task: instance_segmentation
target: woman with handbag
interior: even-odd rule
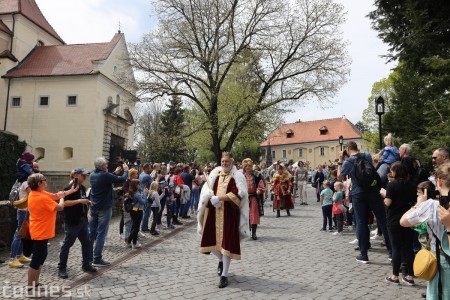
[[[399,223],[405,227],[411,227],[419,224],[426,223],[428,228],[428,232],[431,239],[431,251],[436,254],[436,259],[438,266],[437,271],[428,283],[426,295],[426,300],[441,299],[450,299],[450,252],[448,236],[450,232],[450,222],[449,201],[448,196],[450,188],[450,163],[444,163],[437,168],[436,173],[436,181],[437,189],[440,193],[439,202],[432,199],[427,199],[427,192],[425,191],[423,196],[419,195],[417,199],[417,204],[403,215]]]

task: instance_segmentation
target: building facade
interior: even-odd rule
[[[343,136],[343,148],[348,141],[354,141],[362,151],[366,151],[363,145],[362,133],[348,120],[344,117],[341,118],[337,118],[320,120],[288,124],[283,124],[270,134],[266,140],[259,145],[265,149],[266,156],[263,160],[267,161],[269,153],[273,162],[278,161],[286,163],[290,161],[296,162],[300,160],[306,162],[313,168],[320,164],[327,165],[336,160],[341,149],[341,145],[338,137]]]
[[[85,44],[67,45],[46,20],[34,0],[0,0],[0,128],[16,134],[28,143],[30,149],[40,161],[41,169],[56,172],[66,172],[78,166],[93,169],[93,162],[96,157],[104,156],[113,163],[120,158],[122,150],[132,149],[134,134],[134,110],[136,99],[136,91],[132,69],[128,62],[128,52],[124,34],[117,32],[109,42]]]

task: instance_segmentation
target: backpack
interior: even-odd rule
[[[366,159],[364,154],[359,153],[354,161],[350,161],[354,164],[354,169],[355,178],[358,184],[363,187],[363,189],[377,188],[379,191],[381,188],[381,179],[374,166]]]
[[[126,197],[123,203],[123,208],[125,212],[130,213],[133,207],[133,199],[128,197]]]
[[[11,204],[12,206],[15,200],[16,202],[19,198],[19,194],[21,183],[17,180],[16,180],[11,189],[9,196],[9,200]]]

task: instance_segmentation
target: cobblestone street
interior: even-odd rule
[[[51,241],[48,258],[43,268],[42,285],[66,287],[65,291],[69,290],[73,299],[90,297],[94,299],[242,299],[420,299],[420,295],[425,289],[425,282],[417,280],[417,287],[399,286],[388,286],[384,281],[384,277],[391,273],[391,267],[385,249],[381,247],[379,241],[372,242],[373,249],[369,253],[370,264],[365,265],[354,261],[357,253],[349,242],[354,239],[354,232],[346,229],[343,236],[334,236],[330,233],[319,232],[322,219],[320,207],[313,196],[313,190],[309,187],[308,194],[309,206],[296,205],[291,217],[286,217],[282,211],[282,218],[276,218],[270,207],[266,205],[266,215],[258,229],[258,241],[246,240],[242,242],[242,261],[232,261],[228,287],[224,289],[217,289],[219,278],[216,274],[217,261],[216,257],[203,255],[198,252],[199,238],[196,233],[196,222],[187,223],[171,232],[164,230],[160,238],[141,238],[144,247],[138,250],[125,249],[118,238],[118,219],[112,221],[104,257],[113,264],[107,268],[103,268],[94,276],[81,272],[80,244],[77,242],[72,249],[68,265],[69,279],[64,280],[57,277],[57,268],[61,236]],[[1,266],[0,273],[3,289],[26,284],[26,269],[11,269],[7,266]]]

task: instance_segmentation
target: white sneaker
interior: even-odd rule
[[[370,237],[370,240],[383,240],[383,237],[378,235],[373,235],[375,236]]]
[[[343,235],[342,232],[337,232],[337,231],[333,233],[332,234],[332,235],[337,236],[342,236]]]
[[[132,249],[135,249],[140,248],[143,246],[139,243],[135,244],[132,244]]]
[[[371,235],[377,235],[378,231],[377,227],[376,229],[375,229],[371,231]]]
[[[143,237],[147,237],[146,236],[143,232],[139,231],[139,236]]]
[[[358,239],[354,239],[354,240],[348,243],[352,244],[357,244],[358,243]]]

